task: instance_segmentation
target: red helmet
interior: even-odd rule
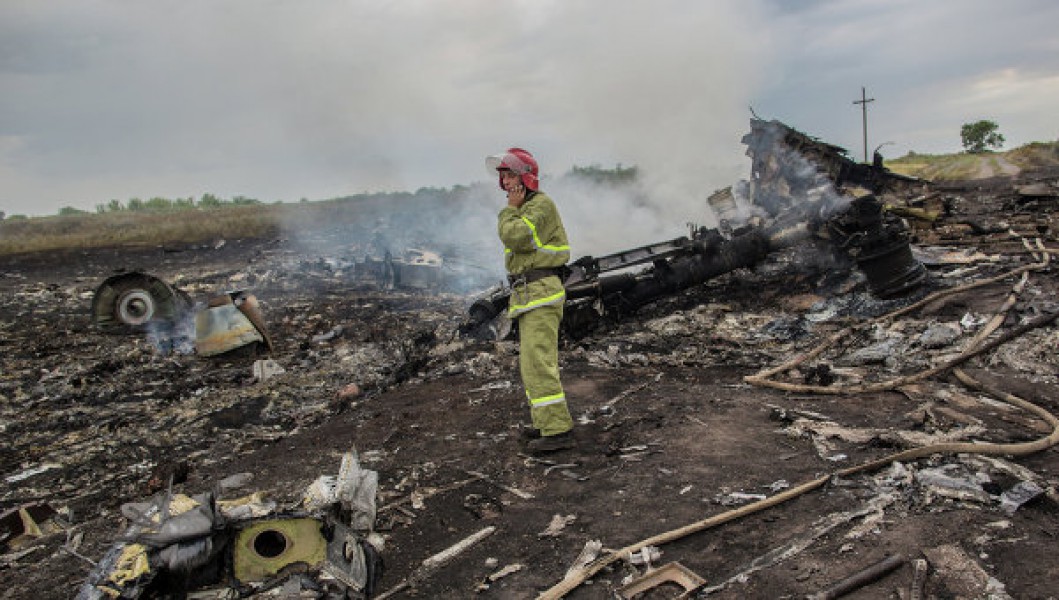
[[[523,185],[530,190],[537,191],[539,186],[538,171],[538,164],[532,155],[526,150],[519,148],[510,148],[506,152],[486,157],[487,170],[491,173],[506,169],[519,174]],[[503,189],[502,180],[499,186]]]

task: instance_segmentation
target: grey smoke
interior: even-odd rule
[[[554,179],[574,165],[638,165],[643,171],[654,203],[677,223],[693,218],[694,207],[712,190],[731,181],[730,170],[741,160],[738,137],[744,127],[746,108],[759,84],[767,41],[752,35],[763,16],[760,2],[693,2],[666,0],[652,3],[472,1],[379,3],[360,0],[306,4],[265,0],[166,0],[148,3],[58,0],[43,3],[13,1],[0,8],[0,119],[0,170],[7,213],[52,214],[64,204],[91,210],[97,204],[130,197],[245,196],[265,201],[333,198],[366,191],[395,191],[483,182],[482,157],[517,144],[536,153],[546,174]],[[623,206],[603,204],[606,214],[623,215]]]

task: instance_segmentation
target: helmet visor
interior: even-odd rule
[[[532,173],[532,166],[523,161],[513,153],[507,152],[488,156],[485,161],[487,172],[492,175],[496,174],[499,169],[509,169],[514,172],[519,174]]]

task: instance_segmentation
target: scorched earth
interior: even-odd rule
[[[0,355],[0,509],[44,504],[57,511],[44,535],[2,550],[0,584],[5,599],[70,598],[124,528],[120,505],[161,494],[172,479],[174,492],[198,495],[232,474],[253,474],[239,496],[257,490],[283,510],[296,508],[316,477],[335,473],[344,453],[356,450],[363,466],[379,474],[377,521],[385,569],[376,593],[425,598],[533,598],[560,583],[588,542],[599,541],[603,552],[639,550],[646,539],[775,497],[824,477],[823,483],[783,502],[654,542],[647,566],[622,556],[570,586],[569,598],[608,598],[652,568],[678,563],[706,581],[693,594],[719,598],[781,598],[816,593],[893,555],[897,567],[853,593],[858,598],[910,597],[917,559],[927,559],[925,593],[938,597],[1055,597],[1059,584],[1057,481],[1059,457],[1054,447],[1027,453],[932,452],[851,473],[853,467],[917,447],[958,442],[1029,443],[1055,435],[1053,425],[953,376],[957,369],[981,384],[1056,412],[1059,335],[1054,322],[1024,328],[990,350],[953,364],[995,315],[1000,315],[994,340],[1057,310],[1055,269],[1043,263],[1056,251],[1055,194],[1030,201],[1016,189],[1030,183],[1055,191],[1055,174],[1042,173],[933,188],[951,209],[934,224],[916,229],[915,249],[929,270],[928,283],[908,297],[882,301],[871,297],[858,273],[801,267],[797,254],[781,253],[753,269],[741,269],[657,302],[581,338],[562,341],[563,382],[577,421],[577,449],[539,459],[526,456],[517,429],[528,417],[517,375],[517,345],[510,341],[475,341],[455,336],[471,297],[441,290],[385,290],[353,281],[341,267],[354,251],[336,244],[330,257],[307,253],[284,237],[183,247],[98,250],[2,257]],[[103,334],[87,313],[94,290],[118,268],[144,270],[198,297],[234,288],[249,288],[259,300],[282,372],[261,382],[253,376],[254,355],[205,357],[156,351],[146,336]],[[496,529],[432,573],[404,586],[425,559],[490,526]],[[811,360],[763,379],[751,376],[800,356],[842,331],[847,332]],[[674,597],[682,588],[672,584],[645,592],[651,598]],[[930,296],[992,278],[996,281],[955,294]],[[863,385],[909,378],[880,390]],[[886,318],[892,312],[926,299],[912,311]],[[1012,490],[1037,489],[1025,503]],[[941,364],[929,377],[912,377]]]

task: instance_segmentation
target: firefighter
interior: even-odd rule
[[[498,175],[500,188],[507,193],[507,204],[498,215],[498,234],[504,246],[505,264],[511,287],[508,316],[517,321],[520,341],[519,368],[530,409],[532,427],[524,429],[529,453],[543,454],[573,447],[572,420],[560,380],[558,361],[558,334],[566,296],[560,272],[569,259],[570,253],[566,233],[556,206],[551,198],[539,190],[538,164],[530,153],[520,148],[512,148],[507,151],[487,158],[487,168]]]

